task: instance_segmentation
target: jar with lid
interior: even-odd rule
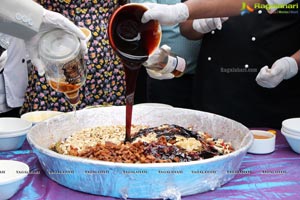
[[[167,45],[163,45],[145,62],[143,64],[146,68],[158,71],[163,74],[168,73],[172,73],[175,77],[179,77],[183,75],[184,72],[186,67],[186,63],[184,59],[178,56],[171,52],[171,48]]]
[[[80,47],[80,40],[74,35],[61,29],[55,29],[44,34],[41,38],[39,44],[39,55],[41,59],[45,65],[45,72],[46,78],[50,86],[56,91],[64,93],[72,105],[76,105],[79,101],[79,90],[81,86],[85,83],[86,77],[86,68],[83,57],[84,57],[83,53]]]

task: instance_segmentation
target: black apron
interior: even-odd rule
[[[196,109],[210,112],[225,116],[240,122],[249,127],[265,127],[280,128],[282,120],[292,117],[300,117],[300,72],[294,77],[288,80],[281,82],[280,85],[273,89],[267,89],[260,86],[256,83],[255,79],[261,68],[267,64],[270,68],[277,59],[287,56],[290,56],[300,49],[300,15],[298,9],[298,14],[269,14],[264,10],[260,11],[256,10],[252,13],[241,16],[232,17],[224,23],[221,31],[217,31],[213,34],[209,33],[204,36],[199,56],[199,63],[196,74],[193,102]]]

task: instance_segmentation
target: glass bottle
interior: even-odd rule
[[[56,91],[64,93],[75,110],[76,104],[80,101],[79,90],[85,82],[86,78],[86,68],[85,63],[83,58],[85,53],[81,51],[79,39],[76,36],[61,29],[55,29],[51,31],[46,33],[41,37],[39,45],[39,55],[45,65],[45,75],[48,82],[51,87]]]

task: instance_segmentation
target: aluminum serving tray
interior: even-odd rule
[[[50,145],[84,128],[89,128],[104,125],[125,125],[125,106],[96,108],[78,111],[75,118],[74,113],[64,114],[45,121],[34,126],[27,135],[27,139],[38,157],[43,169],[48,177],[60,184],[72,189],[92,194],[122,198],[139,198],[146,199],[166,198],[175,199],[184,196],[203,192],[216,189],[231,180],[239,169],[243,158],[252,143],[253,139],[252,135],[246,127],[239,123],[230,119],[218,115],[192,110],[178,108],[139,106],[133,108],[133,124],[156,126],[166,123],[171,124],[176,124],[185,127],[192,127],[197,130],[201,130],[211,134],[214,137],[230,141],[236,150],[230,154],[209,159],[182,163],[137,164],[117,163],[91,160],[77,157],[62,155],[49,150]]]

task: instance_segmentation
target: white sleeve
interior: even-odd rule
[[[292,2],[294,0],[266,0],[266,1],[269,5],[280,4],[287,4]]]
[[[30,39],[33,36],[39,31],[40,26],[42,22],[43,12],[43,7],[37,3],[31,0],[1,0],[0,13],[0,32],[4,33],[26,40]]]

